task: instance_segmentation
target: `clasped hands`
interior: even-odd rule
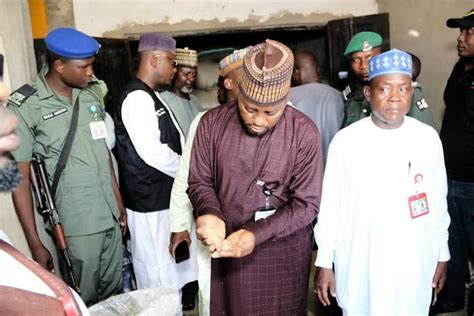
[[[203,245],[207,246],[210,252],[212,258],[232,257],[237,258],[243,257],[249,255],[253,250],[255,246],[255,237],[253,233],[244,229],[240,229],[232,233],[226,238],[226,232],[225,221],[214,215],[201,215],[196,220],[196,235]]]

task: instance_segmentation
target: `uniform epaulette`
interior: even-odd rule
[[[428,105],[424,98],[420,98],[422,99],[416,101],[415,103],[417,107],[420,110],[418,111],[422,111],[428,108]]]
[[[21,87],[13,92],[10,96],[8,102],[13,104],[19,107],[32,95],[38,90],[34,88],[34,87],[28,84],[26,84]]]
[[[347,85],[342,92],[343,94],[344,100],[346,101],[348,100],[348,96],[351,94],[352,90],[350,85]]]

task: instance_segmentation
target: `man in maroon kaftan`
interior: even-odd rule
[[[322,174],[322,159],[319,133],[313,122],[303,114],[287,104],[289,87],[293,65],[293,55],[285,45],[268,39],[266,42],[256,46],[245,57],[242,77],[239,82],[241,93],[238,101],[211,110],[203,116],[197,130],[192,152],[189,177],[189,195],[195,210],[198,238],[209,247],[212,256],[211,279],[211,315],[305,315],[312,240],[311,224],[319,208]],[[264,188],[271,193],[266,203]]]

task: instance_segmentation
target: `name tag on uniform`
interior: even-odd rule
[[[104,121],[95,121],[90,123],[90,127],[92,138],[95,140],[99,139],[103,139],[107,137],[107,133],[106,126]]]
[[[274,208],[270,208],[272,209],[264,210],[260,210],[255,213],[254,220],[257,221],[260,219],[264,219],[272,215],[276,212],[276,209]]]
[[[429,208],[426,193],[419,193],[408,198],[408,202],[410,211],[410,214],[412,219],[425,215],[429,213]]]

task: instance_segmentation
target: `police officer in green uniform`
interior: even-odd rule
[[[365,99],[363,91],[363,86],[368,83],[369,61],[372,57],[381,53],[382,37],[378,34],[374,32],[360,32],[353,36],[353,37],[348,44],[344,52],[344,56],[348,58],[351,67],[353,78],[354,78],[343,91],[343,96],[346,101],[345,114],[342,127],[345,127],[365,117],[369,116],[371,112],[370,105]]]
[[[104,111],[93,76],[93,64],[99,45],[97,41],[85,34],[70,28],[59,28],[50,32],[45,39],[48,55],[49,69],[41,72],[32,84],[23,86],[10,96],[8,107],[18,118],[20,122],[18,132],[22,145],[13,153],[22,174],[22,182],[13,195],[14,204],[34,259],[41,265],[49,270],[53,269],[51,256],[40,240],[36,229],[29,182],[30,164],[33,153],[44,159],[49,180],[51,184],[66,137],[71,127],[74,107],[78,107],[77,127],[71,150],[64,170],[60,175],[54,198],[67,240],[75,277],[79,283],[80,295],[88,306],[121,291],[122,246],[121,237],[126,228],[126,217],[118,186],[111,168],[110,156],[105,141]]]
[[[369,62],[370,58],[381,53],[382,38],[378,33],[365,31],[355,34],[348,44],[343,56],[348,57],[354,79],[347,85],[343,91],[343,95],[346,102],[345,111],[345,115],[342,126],[345,127],[365,117],[370,116],[371,112],[370,105],[364,97],[363,86],[368,83]],[[407,115],[417,119],[422,122],[431,126],[437,130],[433,120],[432,115],[422,95],[421,87],[417,88],[415,85],[414,95],[411,108]]]

